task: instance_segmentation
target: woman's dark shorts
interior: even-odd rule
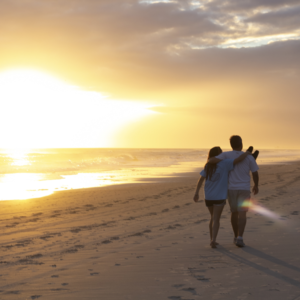
[[[226,203],[226,199],[224,200],[205,200],[206,205],[207,207],[211,207],[215,205],[225,205]]]

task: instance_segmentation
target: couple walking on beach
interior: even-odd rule
[[[230,137],[230,143],[233,150],[228,152],[222,152],[221,147],[215,147],[209,150],[208,160],[204,168],[200,173],[200,178],[198,182],[193,201],[198,202],[199,198],[199,191],[204,181],[205,181],[204,191],[205,195],[205,203],[210,213],[211,217],[209,225],[210,235],[211,241],[210,246],[215,249],[218,244],[216,240],[220,225],[220,218],[227,199],[229,203],[231,211],[231,222],[234,235],[234,244],[239,247],[245,247],[243,236],[247,220],[246,215],[249,208],[250,200],[250,172],[251,170],[254,183],[252,191],[255,196],[258,192],[258,183],[259,179],[258,172],[258,167],[256,161],[259,152],[255,151],[252,155],[253,147],[250,147],[246,152],[242,152],[243,147],[242,138],[236,135]]]

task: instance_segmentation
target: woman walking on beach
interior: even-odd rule
[[[228,186],[228,178],[229,172],[234,169],[234,165],[244,160],[247,156],[252,154],[247,151],[236,159],[225,159],[216,164],[206,163],[205,167],[200,173],[200,179],[199,179],[194,197],[194,201],[198,203],[199,197],[199,191],[205,179],[205,185],[204,189],[205,195],[205,203],[210,213],[211,217],[209,225],[210,235],[211,241],[210,246],[215,249],[218,244],[216,240],[220,225],[220,219],[224,206],[226,202]],[[215,147],[210,150],[208,156],[208,160],[213,157],[217,156],[222,153],[222,149],[219,147]]]

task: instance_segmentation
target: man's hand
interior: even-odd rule
[[[258,194],[259,190],[258,186],[254,185],[252,189],[252,191],[254,195]]]
[[[199,195],[197,194],[195,194],[193,200],[195,201],[193,202],[198,202],[199,198]]]
[[[258,172],[257,171],[252,173],[254,184],[252,191],[254,195],[258,194],[259,190],[258,188],[259,178]]]

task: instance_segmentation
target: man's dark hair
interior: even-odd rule
[[[240,136],[234,135],[230,137],[230,142],[232,149],[236,149],[242,146],[242,140]]]

